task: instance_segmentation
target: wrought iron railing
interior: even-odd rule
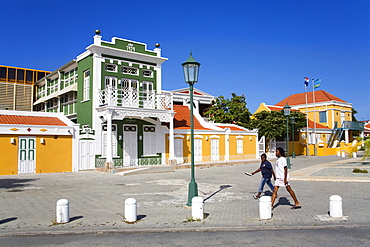
[[[172,108],[172,94],[159,94],[152,92],[147,92],[139,91],[132,89],[119,89],[108,87],[107,88],[99,91],[99,105],[103,106],[107,105],[108,106],[118,106],[139,108],[167,110]]]
[[[114,168],[133,167],[138,167],[154,165],[171,165],[171,162],[169,158],[161,159],[163,158],[141,158],[137,159],[113,159]],[[221,155],[217,157],[213,156],[209,156],[195,157],[195,165],[205,163],[213,163],[230,162],[250,160],[256,159],[256,154],[246,154],[244,155],[228,155],[230,156]],[[177,165],[186,164],[190,164],[191,160],[190,157],[180,157],[175,158]],[[103,158],[96,158],[95,167],[105,167],[106,160]]]

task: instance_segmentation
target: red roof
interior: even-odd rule
[[[297,94],[294,94],[284,99],[276,104],[274,105],[277,106],[285,106],[288,102],[288,105],[292,106],[295,105],[302,105],[306,104],[306,93],[301,93]],[[315,91],[315,103],[321,102],[336,101],[347,103],[347,102],[323,90],[318,90],[320,91]],[[308,104],[313,103],[313,92],[307,92],[307,102]]]
[[[332,129],[328,127],[319,123],[316,123],[316,128],[319,129]],[[314,123],[315,122],[309,119],[308,120],[308,127],[311,128],[315,128]]]
[[[44,117],[28,116],[8,115],[0,115],[0,124],[11,124],[32,125],[42,125],[63,126],[67,126],[67,124],[63,122],[63,121],[56,117]]]
[[[245,131],[245,129],[243,129],[243,128],[239,126],[233,125],[229,124],[231,125],[218,125],[216,122],[215,124],[216,126],[221,128],[224,129],[229,128],[230,130],[239,131]]]
[[[174,128],[177,129],[190,129],[190,110],[187,106],[179,105],[173,105],[175,113],[176,111],[174,118]],[[194,129],[196,129],[211,130],[208,128],[206,128],[201,125],[198,120],[194,117]]]

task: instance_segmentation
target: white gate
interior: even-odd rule
[[[25,173],[34,173],[35,171],[35,138],[33,137],[21,137],[20,136],[19,141],[18,170],[18,174]]]
[[[218,161],[219,159],[219,140],[217,139],[211,139],[211,160],[214,161]]]
[[[197,162],[202,162],[202,139],[194,139],[194,161]]]
[[[80,157],[79,166],[78,170],[84,170],[93,169],[95,168],[94,151],[94,145],[95,141],[93,140],[80,140],[79,143],[79,149]]]
[[[124,162],[124,166],[133,166],[137,165],[137,148],[138,150],[137,141],[137,126],[135,125],[124,125],[123,128],[124,132],[123,137],[123,144]]]
[[[178,164],[184,163],[183,162],[183,141],[182,137],[180,140],[180,138],[176,138],[175,140],[174,138],[174,154]]]
[[[258,142],[258,153],[260,157],[264,152],[265,154],[265,136],[262,136]]]
[[[276,152],[275,154],[276,148],[276,140],[274,139],[269,139],[268,144],[268,152],[267,154],[268,158],[276,158]]]

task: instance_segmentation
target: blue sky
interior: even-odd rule
[[[2,24],[0,44],[0,64],[52,71],[73,59],[92,43],[95,29],[100,29],[104,40],[110,40],[113,36],[147,43],[149,49],[153,49],[155,43],[160,43],[163,56],[170,59],[163,64],[163,89],[172,90],[187,87],[183,79],[181,63],[187,59],[191,49],[195,59],[202,64],[196,88],[216,96],[223,95],[229,99],[233,93],[246,95],[248,107],[253,114],[261,102],[274,104],[291,94],[304,92],[303,77],[322,78],[322,83],[320,88],[350,103],[359,112],[356,116],[358,120],[370,119],[370,104],[369,100],[370,86],[370,0],[242,0],[226,1],[194,0],[186,1],[164,0],[151,1],[147,0],[75,1],[40,0],[28,1],[12,0],[14,1],[2,1],[0,19]]]

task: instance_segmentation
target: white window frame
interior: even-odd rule
[[[135,67],[127,66],[122,66],[121,68],[121,72],[122,74],[135,75],[139,75],[139,68]],[[122,71],[125,69],[123,68],[132,69],[136,70],[136,73],[129,73]]]
[[[90,95],[90,70],[85,70],[83,73],[84,77],[83,90],[83,101],[86,101],[90,99],[89,97]]]
[[[107,63],[106,63],[104,67],[105,71],[110,72],[117,72],[118,66],[117,64]],[[114,70],[111,70],[107,69],[107,66],[114,66]]]
[[[111,87],[113,88],[117,88],[117,77],[107,76],[105,76],[105,88]]]
[[[142,76],[145,77],[149,78],[153,78],[153,73],[154,75],[153,70],[145,69],[143,69],[142,72]],[[150,75],[145,75],[145,72],[150,72]]]
[[[237,154],[243,154],[243,139],[237,139]]]

